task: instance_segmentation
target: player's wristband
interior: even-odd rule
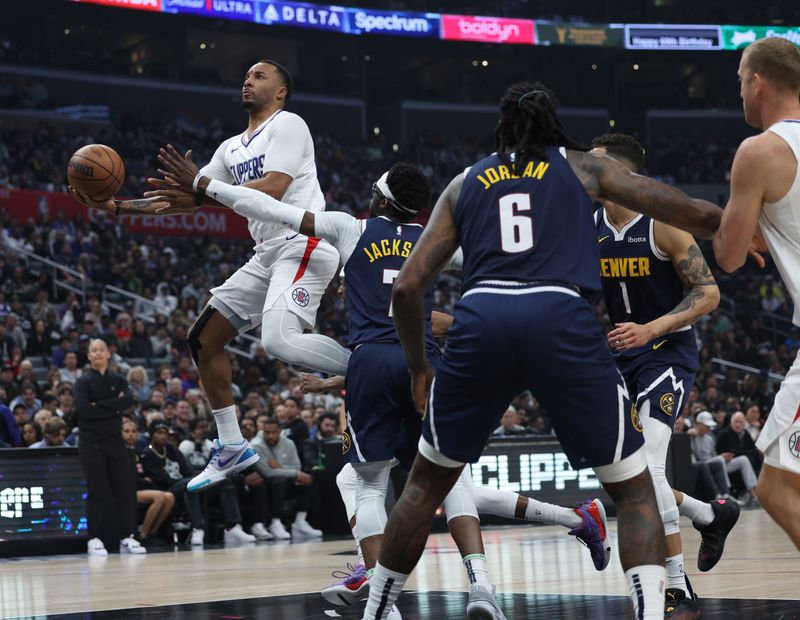
[[[195,192],[199,191],[198,190],[198,184],[201,177],[204,176],[201,172],[198,172],[198,173],[194,178],[192,183],[192,187]]]

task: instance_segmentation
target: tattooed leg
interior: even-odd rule
[[[434,514],[458,478],[463,467],[453,468],[438,466],[418,454],[400,499],[393,508],[386,527],[379,561],[382,566],[397,572],[407,574],[413,570],[422,554],[429,534]]]
[[[648,469],[640,474],[623,482],[603,484],[614,502],[618,512],[619,556],[624,570],[643,565],[665,565],[665,545],[664,530],[655,495],[653,482]]]

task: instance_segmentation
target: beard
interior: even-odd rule
[[[241,104],[241,105],[243,109],[248,110],[252,109],[257,106],[256,105],[255,101],[252,99],[248,100],[242,99]]]

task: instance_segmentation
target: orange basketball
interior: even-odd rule
[[[110,147],[100,144],[91,144],[81,148],[74,153],[68,164],[68,177],[69,185],[93,200],[98,201],[103,201],[112,197],[120,190],[125,178],[125,168],[121,157]]]

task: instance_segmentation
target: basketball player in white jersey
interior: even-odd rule
[[[225,347],[236,336],[261,324],[262,341],[269,353],[285,361],[334,374],[343,374],[346,369],[349,352],[330,338],[316,334],[304,334],[305,329],[313,327],[321,298],[339,263],[338,252],[326,242],[300,235],[280,225],[248,218],[248,227],[255,242],[255,255],[223,284],[211,290],[213,296],[189,331],[189,344],[214,414],[219,433],[218,444],[208,466],[187,485],[192,492],[208,486],[255,463],[259,458],[240,434],[231,387],[231,369]],[[187,152],[184,172],[195,175],[195,183],[203,175],[225,183],[245,186],[311,212],[324,211],[324,197],[317,180],[313,142],[306,123],[297,115],[283,109],[293,90],[292,77],[286,69],[274,61],[261,60],[246,72],[242,90],[242,106],[247,110],[249,118],[247,130],[222,142],[207,166],[198,171]],[[189,204],[174,205],[157,213],[168,214],[194,210],[198,206],[223,206],[199,193],[189,197]],[[119,212],[134,212],[137,206],[129,201],[116,203]],[[149,179],[155,187],[170,187],[172,181]],[[160,160],[175,150],[169,146],[158,155]]]
[[[770,252],[795,305],[793,323],[800,325],[800,175],[800,49],[784,38],[767,38],[756,42],[744,50],[738,71],[746,123],[764,131],[742,142],[734,158],[731,175],[731,194],[713,243],[717,262],[730,273],[743,265],[750,246]],[[764,464],[756,490],[759,501],[772,517],[788,534],[800,550],[800,357],[792,365],[776,396],[773,407],[756,445],[765,454]]]

